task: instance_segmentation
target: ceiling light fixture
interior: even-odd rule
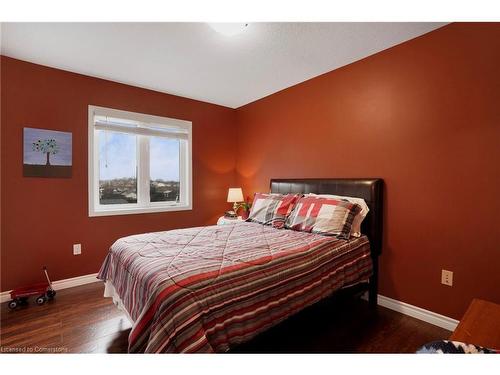
[[[209,26],[217,32],[226,36],[234,36],[241,33],[246,30],[247,26],[248,28],[248,23],[208,23]]]

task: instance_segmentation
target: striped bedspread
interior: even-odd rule
[[[200,227],[143,234],[121,238],[113,244],[97,277],[112,283],[129,314],[135,322],[129,337],[129,352],[223,352],[241,343],[343,287],[368,280],[372,270],[369,243],[365,236],[347,241],[315,234],[275,228],[256,223],[243,222],[231,225]]]

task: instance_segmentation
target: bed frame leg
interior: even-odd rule
[[[378,303],[378,257],[374,257],[373,259],[372,257],[373,265],[373,275],[371,276],[369,281],[368,300],[370,308],[374,309],[377,307]]]

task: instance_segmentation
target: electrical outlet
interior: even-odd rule
[[[445,285],[452,286],[453,284],[453,273],[452,271],[444,270],[443,268],[442,272],[441,283]]]
[[[80,255],[81,253],[81,244],[74,244],[73,247],[73,255]]]

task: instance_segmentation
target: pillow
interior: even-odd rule
[[[276,228],[283,228],[286,218],[292,210],[296,202],[299,198],[299,195],[295,194],[289,194],[285,195],[277,194],[270,194],[256,193],[252,205],[247,221],[257,222],[262,224],[271,225]]]
[[[361,237],[361,225],[369,211],[369,208],[364,199],[361,198],[344,196],[324,194],[313,194],[311,193],[307,196],[313,196],[325,198],[340,199],[349,201],[349,202],[358,204],[361,208],[361,212],[357,215],[355,217],[352,224],[350,236],[357,237]]]
[[[343,200],[313,196],[308,195],[301,198],[297,201],[293,210],[287,218],[285,223],[285,227],[290,229],[321,234],[328,235],[336,235],[338,238],[349,239],[353,220],[361,212],[361,208],[358,204]]]

